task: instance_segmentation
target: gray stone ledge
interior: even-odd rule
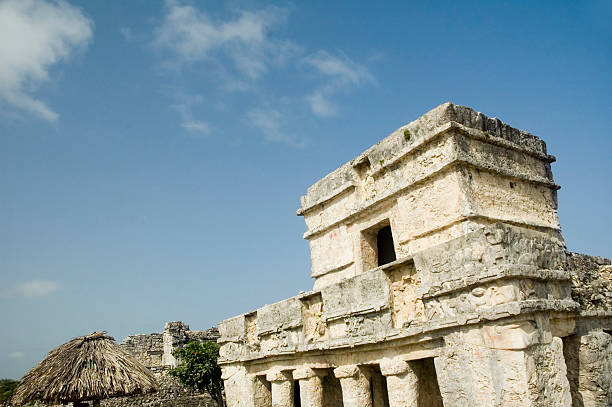
[[[220,360],[220,364],[239,362],[244,362],[281,355],[291,355],[322,351],[327,351],[366,345],[372,345],[392,340],[407,339],[412,338],[416,341],[428,340],[435,340],[435,337],[418,339],[418,335],[428,335],[442,330],[483,323],[542,312],[562,312],[577,316],[579,305],[571,299],[555,300],[539,299],[518,301],[494,306],[477,309],[476,311],[457,315],[453,317],[422,322],[403,328],[396,329],[391,327],[386,331],[376,335],[350,336],[309,344],[302,343],[290,350],[281,350],[267,353],[257,352],[251,352],[248,356],[237,359],[231,359]]]
[[[571,281],[571,272],[563,270],[555,270],[539,269],[535,266],[521,265],[502,265],[493,270],[489,269],[486,273],[475,274],[451,280],[442,281],[438,284],[427,287],[421,287],[419,290],[423,299],[429,299],[470,288],[483,284],[504,279],[521,278],[537,280]]]
[[[415,180],[409,184],[401,186],[394,190],[367,201],[348,210],[348,213],[327,225],[321,226],[314,229],[308,230],[303,234],[303,238],[307,240],[328,230],[338,225],[349,221],[363,212],[385,204],[390,199],[412,188],[416,188],[437,175],[461,165],[466,165],[484,171],[491,172],[487,165],[481,165],[473,160],[463,159],[456,157],[447,162],[435,168],[430,172]],[[543,177],[537,178],[529,175],[521,176],[516,172],[511,172],[500,168],[495,173],[509,178],[544,186],[556,190],[560,188],[557,184]]]
[[[513,220],[503,219],[476,214],[465,214],[467,215],[462,215],[447,224],[431,229],[407,239],[397,242],[400,244],[404,244],[410,241],[431,235],[447,229],[459,223],[466,221],[474,221],[483,220],[491,224],[502,223],[518,227],[539,231],[551,231],[560,232],[560,228],[542,224],[538,224],[531,222],[517,222]]]
[[[263,335],[302,326],[301,304],[298,297],[292,297],[273,304],[267,305],[257,310],[257,335]]]
[[[578,316],[581,318],[605,317],[612,317],[612,310],[591,310],[587,311],[583,311],[579,312]]]
[[[332,200],[343,193],[348,190],[353,189],[357,186],[356,182],[350,181],[331,191],[328,195],[324,196],[316,202],[309,206],[304,208],[300,208],[295,212],[299,216],[303,216],[307,212],[312,209],[320,205],[322,205]]]

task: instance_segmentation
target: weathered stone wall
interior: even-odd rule
[[[119,346],[129,353],[136,357],[144,366],[153,367],[162,366],[163,346],[163,334],[158,333],[134,335],[128,336]]]
[[[167,373],[167,369],[162,369],[154,372],[155,377],[160,385],[160,389],[157,393],[128,397],[123,397],[108,399],[101,402],[101,406],[106,407],[130,407],[134,406],[153,407],[218,407],[212,399],[207,393],[200,393],[192,389],[187,388],[181,384],[174,378],[170,377]]]
[[[217,407],[217,405],[211,397],[206,393],[200,393],[184,386],[176,379],[168,375],[168,369],[161,368],[153,371],[153,373],[160,386],[160,390],[158,392],[142,395],[136,395],[128,397],[117,397],[104,400],[100,403],[102,407],[131,407],[135,406],[150,407]],[[51,406],[37,402],[34,407],[65,407],[62,405],[55,405]],[[73,403],[69,403],[67,407],[73,407]]]

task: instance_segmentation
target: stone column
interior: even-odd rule
[[[386,376],[389,401],[389,407],[417,407],[419,394],[418,389],[418,378],[409,363],[399,359],[387,359],[380,362],[381,373]]]
[[[372,398],[370,388],[370,384],[367,376],[361,367],[354,365],[347,365],[334,369],[334,374],[340,381],[342,390],[343,406],[346,407],[372,407]]]
[[[294,399],[293,378],[291,372],[281,371],[273,371],[266,374],[266,379],[271,383],[272,403],[272,407],[294,407]]]
[[[226,402],[227,407],[252,406],[256,406],[254,399],[255,390],[254,385],[255,376],[248,374],[244,366],[232,365],[225,365],[221,367],[222,373],[221,379],[223,380],[225,390]]]
[[[299,380],[301,404],[301,407],[323,407],[323,396],[322,377],[327,373],[325,372],[319,373],[311,368],[303,367],[304,368],[299,368],[293,371],[293,377],[295,380]]]

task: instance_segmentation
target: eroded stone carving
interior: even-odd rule
[[[259,337],[257,331],[257,314],[250,314],[245,317],[246,329],[246,334],[247,344],[252,347],[256,349],[260,347],[260,342]]]
[[[302,309],[304,334],[307,342],[315,342],[321,340],[325,340],[327,333],[326,323],[323,319],[323,302],[320,294],[316,294],[312,296],[302,299],[303,306]]]
[[[393,325],[396,328],[400,328],[414,321],[421,321],[423,317],[424,306],[419,294],[419,284],[413,262],[402,267],[395,268],[387,272],[390,283]]]

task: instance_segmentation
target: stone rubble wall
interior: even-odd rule
[[[148,407],[217,407],[217,405],[211,397],[206,393],[200,393],[192,389],[187,388],[178,382],[178,380],[168,375],[168,369],[158,369],[152,372],[160,385],[160,390],[154,393],[124,397],[117,397],[104,400],[100,403],[102,407],[131,407],[135,406]],[[55,405],[51,406],[41,403],[35,403],[33,407],[65,407],[62,405]],[[67,407],[73,407],[73,403],[69,403]]]
[[[576,272],[572,275],[572,298],[579,303],[581,311],[590,311],[598,309],[603,309],[612,310],[612,270],[611,261],[605,258],[576,253],[568,253],[567,262],[567,268]]]
[[[146,367],[161,367],[163,351],[163,334],[159,333],[148,334],[132,335],[125,338],[126,339],[118,345],[124,350],[134,356]]]
[[[168,369],[161,369],[153,372],[160,386],[160,390],[156,393],[127,397],[123,397],[108,399],[101,402],[101,407],[130,407],[134,406],[151,407],[216,407],[214,400],[206,393],[200,393],[192,389],[187,388],[177,381],[178,380],[168,375]]]

